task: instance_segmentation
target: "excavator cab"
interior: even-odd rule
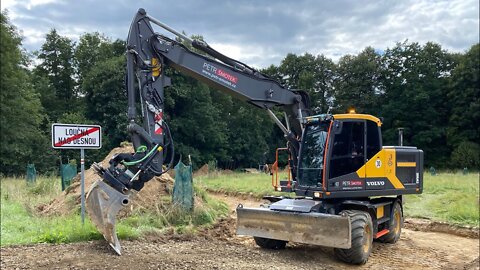
[[[312,197],[316,199],[367,197],[378,195],[396,195],[420,193],[422,189],[422,180],[423,152],[414,147],[394,146],[383,146],[381,134],[381,120],[374,116],[363,114],[348,113],[329,116],[321,115],[306,118],[298,165],[298,171],[295,188],[296,195]]]

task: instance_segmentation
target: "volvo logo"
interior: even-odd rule
[[[371,182],[366,182],[367,184],[367,186],[383,186],[385,185],[385,181],[369,181]]]

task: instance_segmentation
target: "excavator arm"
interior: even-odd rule
[[[129,198],[132,192],[141,190],[147,181],[166,172],[172,167],[174,154],[174,145],[168,125],[164,118],[164,92],[171,84],[171,80],[165,73],[166,68],[173,68],[227,94],[264,110],[284,132],[292,161],[291,174],[295,180],[300,137],[303,131],[301,118],[309,116],[309,99],[306,93],[285,88],[281,84],[247,65],[223,55],[209,46],[206,42],[189,38],[150,16],[141,8],[132,22],[127,41],[127,68],[126,85],[128,97],[128,130],[135,152],[115,155],[110,161],[110,166],[106,169],[94,163],[95,169],[102,179],[93,184],[87,196],[87,208],[91,219],[117,253],[121,253],[120,246],[115,231],[115,218],[118,212],[129,203]],[[272,112],[272,108],[277,106],[283,109],[285,116],[285,124]],[[173,39],[154,31],[152,23],[175,35]]]

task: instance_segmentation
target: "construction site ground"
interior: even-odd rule
[[[465,232],[454,230],[450,233],[428,231],[425,223],[409,220],[399,242],[393,245],[374,242],[373,253],[365,266],[351,266],[338,261],[334,258],[333,249],[329,248],[299,244],[289,244],[285,250],[274,251],[262,249],[256,246],[250,237],[235,236],[234,208],[240,203],[252,207],[258,206],[261,202],[248,198],[232,197],[219,194],[211,194],[225,202],[231,207],[232,215],[220,221],[215,227],[192,236],[166,235],[150,235],[141,240],[131,241],[122,241],[123,256],[117,256],[105,241],[96,241],[67,244],[41,244],[25,246],[13,246],[1,248],[1,269],[479,269],[479,245],[478,232]]]

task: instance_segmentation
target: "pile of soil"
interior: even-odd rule
[[[193,175],[195,177],[201,176],[208,175],[209,171],[209,167],[208,164],[204,164],[204,165],[194,172]]]
[[[478,227],[465,226],[459,225],[450,224],[445,222],[432,221],[427,219],[415,218],[407,218],[404,223],[404,227],[416,231],[433,232],[437,232],[455,235],[463,237],[479,239],[480,235],[480,231]]]
[[[162,197],[170,196],[174,182],[173,178],[169,174],[164,174],[159,177],[155,177],[145,184],[144,188],[139,192],[135,194],[131,201],[130,207],[128,213],[138,208],[146,208],[148,209],[156,206],[162,202]],[[79,173],[72,181],[71,185],[57,197],[47,204],[37,206],[37,209],[40,215],[65,215],[76,211],[80,208],[81,198],[80,175]],[[116,154],[133,152],[133,147],[130,145],[124,145],[124,146],[113,149],[105,159],[99,163],[104,168],[108,167],[110,159]],[[97,180],[101,179],[101,177],[95,173],[94,169],[91,168],[85,171],[85,192],[87,193],[91,185]]]
[[[202,236],[206,239],[214,239],[229,240],[233,240],[236,236],[236,219],[232,217],[226,217],[218,220],[212,227],[208,227],[200,231],[200,236]]]

